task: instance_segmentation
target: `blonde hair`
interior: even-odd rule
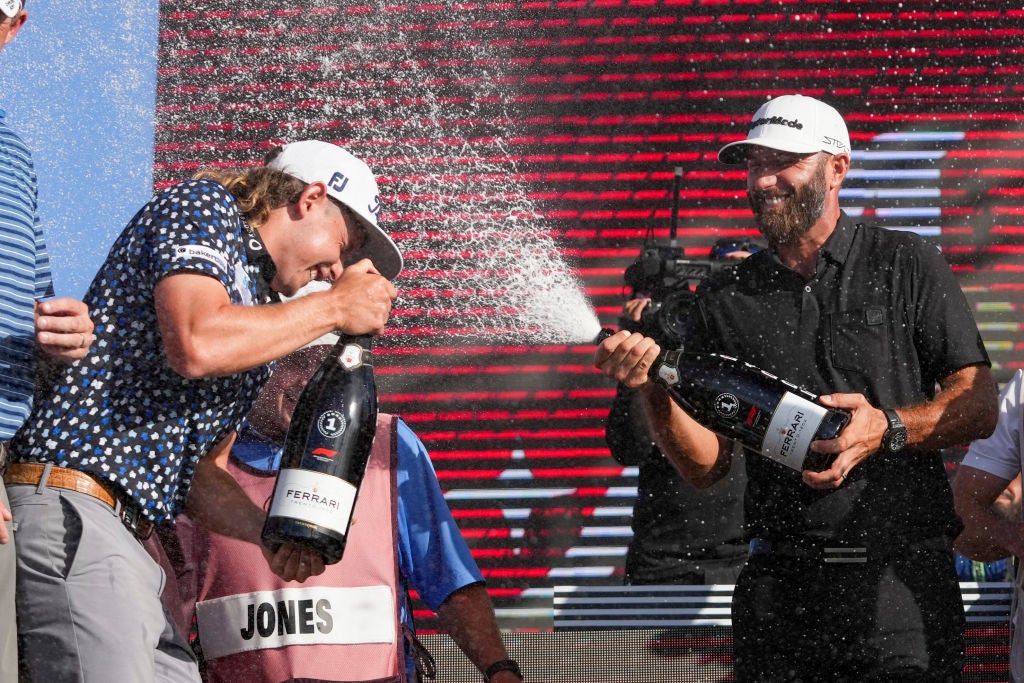
[[[272,210],[296,201],[308,184],[283,172],[264,167],[242,170],[204,170],[194,174],[193,179],[208,179],[220,183],[234,196],[239,209],[252,227],[257,228],[266,223]],[[282,147],[277,147],[267,154],[264,163],[268,163],[280,153]]]

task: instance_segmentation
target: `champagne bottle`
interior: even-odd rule
[[[820,471],[830,466],[835,455],[810,452],[810,443],[814,440],[836,438],[851,418],[847,411],[826,408],[818,403],[814,394],[754,366],[731,357],[712,353],[687,353],[681,350],[662,352],[648,375],[663,385],[674,400],[695,419],[720,435],[737,440],[749,449],[798,471],[805,469]]]
[[[322,553],[326,565],[338,562],[343,554],[352,512],[373,444],[377,418],[377,398],[373,372],[370,337],[341,337],[309,380],[298,400],[286,437],[281,463],[262,534],[263,543],[274,552],[285,542],[312,548]]]

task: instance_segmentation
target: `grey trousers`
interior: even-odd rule
[[[0,667],[0,683],[18,683],[17,626],[15,616],[15,583],[16,561],[12,522],[5,522],[12,539],[6,544],[0,545],[0,616]],[[0,499],[8,510],[10,506],[4,486],[0,483]]]
[[[104,683],[127,680],[136,683],[178,682],[199,683],[197,660],[160,599],[165,574],[109,507],[90,496],[76,492],[29,485],[7,486],[16,527],[18,628],[22,641],[22,654],[34,683],[63,682]]]

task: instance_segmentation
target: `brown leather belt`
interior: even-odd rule
[[[142,516],[137,506],[116,497],[89,474],[77,470],[51,466],[45,486],[74,491],[88,495],[101,501],[117,511],[126,528],[142,541],[148,538],[153,529],[153,524]],[[38,463],[10,463],[3,477],[5,484],[18,484],[39,485],[46,466]]]

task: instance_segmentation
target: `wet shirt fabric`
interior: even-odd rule
[[[154,304],[154,288],[165,277],[183,272],[213,277],[223,285],[233,304],[256,304],[258,268],[249,262],[243,241],[245,229],[233,196],[219,183],[206,180],[179,183],[157,194],[129,223],[115,242],[84,298],[95,326],[95,340],[86,358],[64,369],[42,395],[11,445],[15,461],[46,463],[81,470],[110,481],[132,498],[153,522],[169,518],[181,510],[200,457],[240,422],[270,374],[265,366],[235,375],[189,380],[172,370],[165,355]]]
[[[3,255],[0,259],[0,441],[9,439],[26,418],[31,407],[34,377],[34,301],[54,295],[49,259],[37,210],[37,180],[30,153],[21,139],[7,124],[5,111],[0,110],[0,249]]]
[[[620,464],[638,466],[637,498],[633,508],[631,525],[633,532],[625,562],[625,582],[632,585],[683,584],[733,584],[747,558],[748,545],[743,536],[743,502],[746,477],[743,455],[736,456],[726,477],[707,488],[698,490],[686,481],[653,443],[644,428],[642,416],[634,415],[632,405],[634,392],[620,386],[608,418],[606,438],[611,454]]]
[[[690,351],[714,351],[739,358],[817,393],[863,393],[874,406],[896,409],[932,398],[938,381],[965,366],[989,362],[969,306],[941,253],[916,234],[856,225],[843,213],[834,232],[820,251],[816,275],[809,281],[781,264],[771,250],[759,252],[700,288]],[[842,488],[820,492],[804,485],[798,472],[757,455],[746,457],[748,476],[746,524],[748,535],[779,539],[809,535],[871,545],[872,541],[956,535],[960,527],[940,453],[873,455],[852,470]]]

